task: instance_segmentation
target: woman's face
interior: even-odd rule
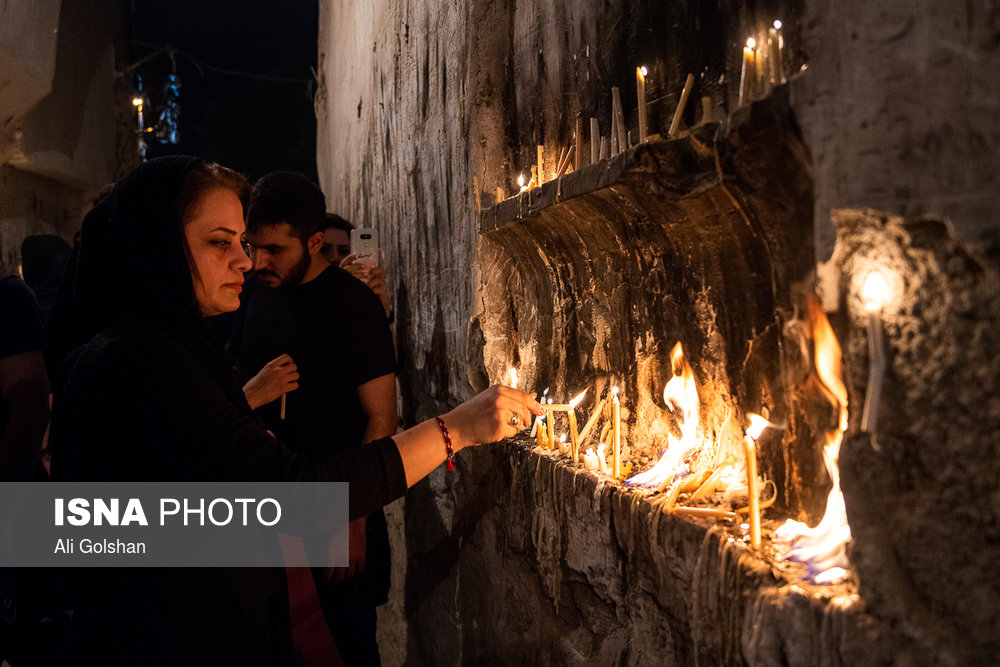
[[[207,191],[194,205],[184,227],[185,238],[190,252],[192,279],[196,296],[204,316],[211,316],[237,310],[240,304],[239,296],[242,291],[244,273],[251,268],[252,263],[240,244],[245,230],[242,205],[237,195],[230,190],[220,187]]]

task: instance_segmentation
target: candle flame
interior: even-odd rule
[[[648,71],[646,67],[645,66],[641,66],[637,69],[643,77],[647,76],[648,75]]]
[[[746,430],[746,434],[755,441],[760,438],[761,434],[767,427],[771,425],[769,421],[763,417],[753,413],[748,413],[750,424]]]
[[[566,433],[562,433],[560,436],[560,442],[561,444],[565,444],[567,437]]]
[[[512,367],[509,371],[508,375],[509,379],[509,386],[513,388],[517,388],[518,384],[518,374],[516,368]]]
[[[519,188],[520,187],[524,187],[525,183],[525,178],[523,174],[523,173],[519,175],[517,180]]]
[[[863,283],[862,292],[862,299],[865,310],[869,312],[876,312],[881,310],[889,301],[892,294],[892,290],[886,277],[879,269],[873,269],[866,276]]]
[[[613,387],[612,392],[615,397],[617,397],[619,393],[619,388],[620,387],[617,386]]]
[[[826,397],[840,410],[837,426],[825,432],[827,443],[823,450],[824,463],[831,478],[833,487],[828,497],[824,516],[814,528],[795,520],[789,520],[774,533],[775,540],[785,544],[787,549],[782,558],[807,563],[809,579],[818,584],[835,583],[845,578],[849,564],[845,548],[851,534],[839,480],[839,449],[847,424],[847,392],[841,376],[841,351],[835,335],[817,300],[812,298],[809,303],[809,314],[815,346],[815,367]]]
[[[586,389],[578,395],[569,402],[570,408],[575,408],[582,400],[586,394],[588,390]]]
[[[781,20],[776,19],[773,23],[773,25],[775,29],[780,30],[783,26],[783,24]]]
[[[135,106],[140,106],[144,103],[143,102],[142,98],[138,97],[134,97],[132,100],[132,104]]]
[[[666,406],[673,414],[680,428],[681,436],[678,440],[672,433],[668,435],[668,446],[657,463],[652,468],[629,479],[628,483],[651,487],[658,487],[668,482],[685,469],[685,456],[697,446],[697,434],[699,423],[699,401],[694,373],[690,365],[684,357],[682,345],[679,341],[673,348],[670,355],[672,376],[665,386],[663,395]]]
[[[749,37],[746,42],[746,46],[751,49],[755,49],[756,47],[756,41],[753,37]]]

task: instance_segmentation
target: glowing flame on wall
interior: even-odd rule
[[[840,487],[838,462],[840,445],[847,426],[847,391],[842,379],[841,366],[841,350],[834,333],[817,300],[811,299],[809,303],[809,315],[813,330],[816,370],[826,396],[839,411],[838,427],[825,433],[827,443],[823,451],[824,462],[834,485],[828,497],[825,514],[817,526],[812,528],[799,521],[789,520],[773,534],[776,541],[786,543],[788,550],[783,557],[788,560],[807,563],[809,580],[818,584],[834,583],[845,578],[849,564],[846,553],[846,545],[851,536],[842,492]]]
[[[668,434],[668,446],[657,463],[652,468],[629,479],[628,483],[646,487],[661,488],[670,483],[677,474],[685,471],[685,456],[696,446],[699,421],[699,402],[693,370],[684,357],[682,345],[678,341],[671,353],[671,366],[673,375],[664,388],[664,401],[678,422],[682,436],[679,440],[672,434]]]

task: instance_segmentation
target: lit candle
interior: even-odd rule
[[[518,180],[519,192],[523,192],[522,193],[528,189],[523,173],[519,175]]]
[[[783,61],[783,40],[782,29],[783,25],[781,20],[775,20],[772,28],[776,43],[775,47],[774,56],[775,68],[777,72],[776,82],[784,83],[785,79]]]
[[[509,370],[508,375],[509,386],[516,389],[518,385],[518,375],[517,371],[515,367],[511,367]]]
[[[683,116],[683,112],[686,106],[695,81],[694,75],[689,73],[687,76],[678,105],[675,111],[668,134],[672,136],[678,131]]]
[[[537,145],[537,185],[541,186],[544,181],[543,161],[544,145]]]
[[[890,298],[891,290],[884,274],[877,270],[873,270],[865,278],[862,289],[863,308],[868,312],[867,326],[869,357],[869,372],[862,417],[861,430],[874,436],[878,426],[880,399],[886,364],[883,326],[882,325],[881,311]]]
[[[642,66],[636,68],[637,95],[639,132],[639,143],[646,143],[648,134],[647,123],[646,93],[645,88],[645,77],[648,72],[646,67]]]
[[[596,164],[600,159],[600,152],[601,137],[599,131],[599,124],[598,119],[592,117],[590,120],[590,136],[591,158],[591,164]]]
[[[749,80],[753,78],[755,70],[755,56],[756,40],[751,37],[746,40],[746,45],[743,50],[741,73],[738,102],[738,106],[743,106],[749,99],[751,95],[752,82]]]
[[[566,454],[566,442],[567,438],[566,433],[560,434],[559,447],[559,451]]]
[[[612,462],[612,475],[614,479],[618,479],[620,472],[620,454],[621,440],[620,417],[620,405],[617,386],[613,390],[613,439]]]
[[[757,467],[756,442],[767,425],[767,421],[758,415],[749,415],[751,425],[746,429],[746,434],[742,441],[747,473],[747,485],[750,533],[752,546],[756,549],[760,547],[761,543],[760,511],[759,500],[759,491],[757,487]]]
[[[539,448],[546,448],[547,445],[546,440],[546,436],[545,415],[541,416],[536,416],[535,418],[532,435],[534,435],[537,439],[537,444]]]

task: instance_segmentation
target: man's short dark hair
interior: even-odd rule
[[[349,234],[354,228],[353,224],[344,218],[334,213],[326,213],[326,220],[325,229],[334,228],[339,229]]]
[[[253,232],[261,227],[286,223],[291,226],[293,235],[304,240],[318,232],[322,233],[327,226],[325,197],[319,187],[306,176],[298,172],[280,171],[268,174],[257,181],[252,188],[251,201],[247,218],[247,230]]]

